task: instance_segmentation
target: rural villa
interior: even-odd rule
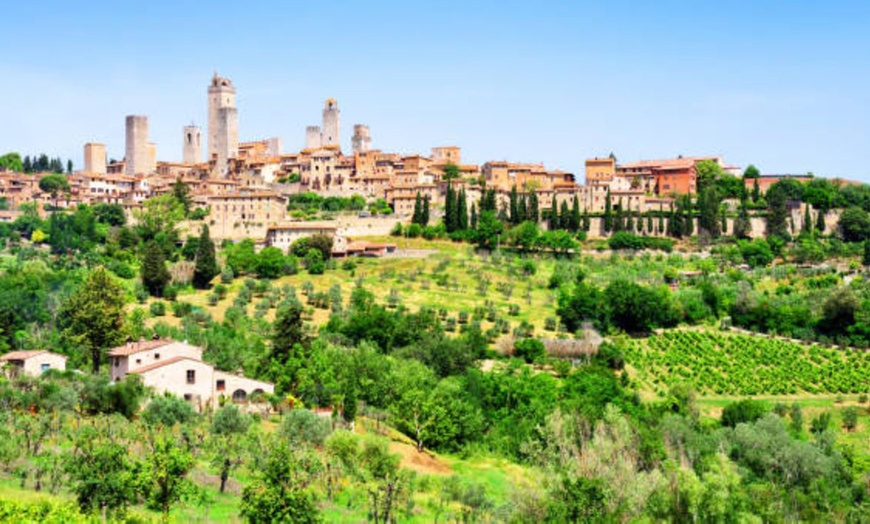
[[[183,398],[200,410],[218,407],[222,399],[236,403],[242,403],[254,400],[266,393],[274,394],[274,385],[235,374],[215,370],[213,366],[202,361],[202,348],[170,339],[141,340],[112,349],[109,353],[112,381],[120,381],[129,374],[136,374],[141,377],[144,385],[151,387],[158,393],[168,392]]]
[[[66,369],[66,363],[67,357],[44,350],[29,350],[27,351],[13,351],[0,356],[0,367],[8,366],[11,374],[23,373],[32,376],[37,376],[51,369],[63,371]]]

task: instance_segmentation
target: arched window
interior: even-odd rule
[[[232,397],[233,402],[236,403],[244,402],[245,401],[247,396],[246,392],[242,389],[238,389],[233,392]]]

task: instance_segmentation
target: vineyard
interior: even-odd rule
[[[763,395],[864,393],[870,390],[870,352],[836,349],[756,336],[708,331],[672,330],[645,339],[629,341],[625,350],[625,358],[641,388],[663,395],[674,385],[680,383],[691,384],[700,394],[735,395]]]

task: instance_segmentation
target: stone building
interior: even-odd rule
[[[236,240],[247,238],[258,240],[264,239],[269,226],[275,225],[286,220],[286,199],[273,191],[253,191],[243,190],[238,193],[221,195],[208,195],[207,203],[211,210],[209,218],[210,233],[214,238]]]
[[[84,146],[84,172],[92,174],[106,174],[107,170],[107,165],[106,148],[105,144],[99,143],[86,143]]]
[[[199,164],[202,160],[201,130],[198,126],[190,125],[183,128],[183,151],[182,164]]]
[[[221,176],[227,175],[228,159],[237,157],[239,144],[238,135],[238,115],[236,105],[236,90],[229,78],[224,78],[215,73],[208,89],[208,127],[209,139],[208,143],[209,161],[215,161],[215,172]]]
[[[306,126],[306,131],[305,150],[313,150],[321,148],[321,130],[320,126]]]

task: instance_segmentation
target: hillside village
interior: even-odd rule
[[[614,156],[587,159],[583,176],[535,164],[491,160],[481,165],[463,163],[461,146],[433,146],[428,156],[419,154],[405,155],[375,149],[368,125],[354,124],[351,152],[343,152],[339,103],[331,98],[324,101],[322,125],[305,128],[305,147],[297,152],[283,152],[281,137],[240,143],[238,133],[239,112],[235,104],[236,88],[230,79],[215,74],[208,86],[208,144],[203,156],[203,130],[195,125],[182,127],[183,161],[158,160],[158,147],[148,139],[148,116],[126,116],[126,149],[122,160],[110,160],[104,144],[91,142],[84,145],[84,168],[68,175],[69,190],[59,195],[40,190],[39,180],[51,173],[26,174],[0,169],[0,198],[5,198],[8,210],[0,211],[0,221],[14,221],[22,204],[36,203],[40,214],[47,207],[71,208],[79,204],[109,203],[121,205],[130,220],[146,199],[171,192],[178,180],[188,187],[194,205],[209,210],[207,220],[213,237],[219,240],[253,239],[261,245],[283,245],[299,237],[326,231],[338,238],[388,233],[396,221],[409,222],[418,198],[426,198],[436,214],[443,211],[449,185],[466,195],[468,209],[477,207],[486,190],[494,190],[497,209],[507,209],[513,194],[528,198],[532,192],[543,216],[564,206],[578,206],[584,214],[602,214],[608,203],[629,213],[661,212],[673,207],[676,196],[697,193],[697,165],[702,162],[713,162],[726,174],[741,176],[741,167],[730,165],[720,156],[703,156],[618,163]],[[324,197],[362,196],[366,202],[383,204],[373,213],[345,214],[327,222],[305,223],[287,211],[287,200],[294,195],[311,191]],[[764,175],[757,182],[763,195],[769,186],[784,177],[806,182],[807,175]],[[592,227],[590,237],[606,234],[600,227]],[[757,236],[764,229],[754,228]]]

